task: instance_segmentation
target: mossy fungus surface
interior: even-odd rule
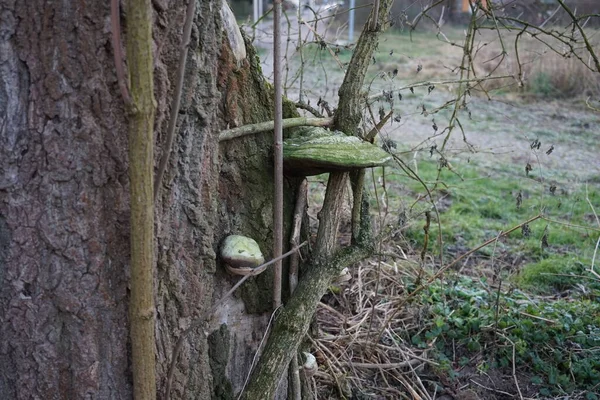
[[[347,171],[355,169],[366,168],[385,165],[391,161],[391,155],[375,145],[354,136],[348,136],[341,132],[333,131],[317,127],[303,129],[283,142],[284,167],[287,174],[292,175],[310,176],[333,171]]]
[[[264,263],[264,258],[258,244],[254,239],[239,235],[231,235],[225,239],[221,248],[221,255],[223,262],[233,268],[243,268],[250,269],[255,268]]]

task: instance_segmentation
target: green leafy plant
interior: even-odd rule
[[[568,393],[574,390],[594,390],[600,383],[600,354],[597,350],[600,345],[600,303],[584,299],[550,301],[533,298],[517,290],[500,295],[484,282],[478,282],[464,277],[455,282],[432,285],[421,296],[420,301],[427,306],[427,313],[423,319],[431,321],[426,327],[409,333],[412,343],[423,348],[434,346],[436,358],[447,368],[457,371],[471,362],[471,356],[478,354],[484,359],[476,367],[480,370],[479,365],[509,368],[515,363],[518,369],[533,374],[531,382],[540,386],[540,393],[550,395]]]

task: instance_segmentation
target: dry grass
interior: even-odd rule
[[[372,209],[375,228],[386,227],[387,237],[377,244],[378,255],[354,267],[351,280],[343,283],[333,283],[328,294],[322,300],[316,313],[316,321],[308,339],[310,350],[318,359],[319,369],[312,379],[311,387],[317,399],[446,399],[453,398],[469,400],[519,398],[519,390],[523,396],[537,397],[540,387],[532,384],[531,366],[517,364],[513,353],[512,365],[519,369],[511,373],[509,368],[478,369],[480,365],[491,365],[494,353],[510,345],[509,339],[485,342],[486,350],[468,353],[457,339],[454,357],[450,359],[451,365],[442,363],[437,345],[442,344],[438,337],[428,339],[425,343],[416,343],[412,338],[430,330],[435,323],[430,314],[432,305],[414,293],[437,272],[436,262],[429,253],[422,264],[420,257],[421,246],[403,236],[406,226],[389,231],[389,221],[398,217],[387,213],[387,201]],[[454,285],[460,274],[472,275],[475,280],[484,276],[485,258],[479,253],[471,264],[466,260],[464,266],[471,271],[451,272],[439,279],[440,285]],[[311,214],[314,222],[323,193],[323,177],[311,178]],[[344,212],[346,221],[341,224],[340,245],[348,245],[350,228],[348,224],[350,198],[346,198]],[[551,305],[549,298],[528,293],[528,302]],[[486,290],[497,290],[504,300],[510,297],[509,292],[501,292],[494,277]],[[496,268],[503,263],[501,251],[494,251],[491,262]],[[494,330],[496,340],[508,331],[487,326],[490,333]],[[440,304],[453,301],[444,297],[437,300]],[[458,363],[463,357],[470,360],[465,365]],[[572,399],[585,398],[571,393]],[[379,191],[380,201],[385,197]]]
[[[514,79],[493,80],[485,82],[482,87],[486,90],[494,90],[515,91],[547,98],[584,97],[600,97],[600,73],[594,70],[593,62],[587,50],[582,48],[577,53],[580,59],[574,56],[565,56],[566,50],[551,39],[544,38],[544,43],[528,35],[523,35],[518,39],[519,63],[515,49],[515,42],[518,34],[505,34],[503,38],[507,55],[500,65],[498,64],[502,50],[499,40],[493,37],[496,32],[487,32],[482,35],[481,40],[482,47],[475,60],[475,70],[482,75],[512,75]],[[594,30],[586,33],[596,42],[598,41]],[[483,47],[484,42],[488,44]],[[519,83],[520,76],[522,84]]]
[[[381,257],[374,257],[355,266],[351,271],[352,279],[344,282],[333,283],[328,294],[321,300],[316,315],[316,326],[319,331],[308,335],[312,354],[316,356],[320,368],[313,378],[313,394],[317,399],[370,398],[417,399],[430,399],[430,389],[422,382],[420,377],[425,365],[437,365],[434,361],[428,359],[428,350],[416,348],[402,339],[400,333],[408,329],[418,329],[420,323],[419,308],[405,305],[399,309],[397,305],[405,300],[406,294],[404,281],[414,281],[423,272],[415,258],[406,255],[405,251],[413,252],[402,236],[394,236],[380,243]],[[309,213],[314,221],[324,189],[320,176],[311,181],[311,205]],[[350,242],[350,196],[348,192],[344,204],[344,215],[338,240],[341,246]],[[378,218],[374,215],[377,224]]]
[[[468,355],[469,362],[460,367],[456,359],[465,357],[464,348],[457,343],[452,368],[457,374],[453,379],[449,374],[448,366],[437,363],[436,339],[430,340],[425,348],[405,340],[407,333],[424,332],[432,326],[426,305],[416,298],[414,303],[406,301],[415,287],[405,287],[407,282],[423,281],[429,277],[421,268],[416,255],[407,255],[391,241],[383,246],[385,256],[364,262],[355,267],[350,281],[332,285],[330,292],[324,297],[317,310],[315,329],[308,337],[311,351],[316,357],[319,367],[310,384],[315,399],[394,399],[429,400],[445,398],[476,400],[485,399],[529,398],[538,396],[539,387],[531,384],[531,373],[525,365],[516,365],[513,342],[512,376],[508,368],[478,369],[480,365],[487,365],[489,354],[511,343],[487,343],[488,349]],[[556,398],[584,399],[585,392],[572,392],[570,397],[543,397],[548,399]],[[529,300],[535,303],[548,301],[550,299],[531,295]],[[497,331],[497,337],[503,337],[502,329]],[[546,322],[556,322],[528,315]]]
[[[418,309],[408,307],[397,313],[397,306],[404,296],[404,287],[401,274],[408,274],[415,266],[409,259],[401,262],[384,262],[370,261],[359,265],[354,272],[352,282],[341,286],[338,294],[330,293],[320,305],[317,314],[319,337],[310,340],[322,370],[315,376],[318,398],[339,398],[363,395],[374,395],[385,398],[430,399],[430,389],[421,380],[419,373],[426,364],[437,365],[427,357],[428,350],[415,348],[401,339],[399,332],[416,328],[419,322]]]

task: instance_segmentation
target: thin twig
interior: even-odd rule
[[[600,218],[599,218],[594,206],[591,201],[589,197],[588,185],[586,184],[585,188],[586,190],[586,201],[590,207],[591,210],[599,227],[600,227]]]
[[[307,195],[308,183],[306,179],[303,179],[297,191],[295,208],[294,212],[292,232],[290,239],[290,246],[296,246],[300,238],[302,222],[303,217],[306,210],[307,200]],[[300,400],[302,397],[302,388],[299,371],[298,358],[295,354],[290,363],[290,368],[292,376],[291,383],[293,400]],[[298,283],[299,252],[296,252],[290,256],[289,271],[289,282],[290,292],[292,296]]]
[[[307,197],[308,183],[306,179],[303,179],[298,188],[296,202],[293,219],[292,230],[290,238],[290,245],[295,246],[299,243],[303,216],[307,205]],[[290,290],[293,294],[298,282],[298,276],[299,254],[295,253],[290,257],[289,276],[289,282]]]
[[[237,398],[237,400],[241,399],[252,373],[252,371],[262,350],[263,345],[265,342],[265,340],[268,336],[273,322],[279,308],[276,308],[271,314],[270,318],[268,323],[264,334],[260,342],[257,350],[253,358],[251,365],[241,390]]]
[[[319,43],[324,43],[327,49],[333,58],[337,63],[339,67],[343,72],[345,69],[342,63],[339,58],[335,53],[330,47],[317,32],[317,31],[305,22],[303,21],[304,25],[312,32],[319,41]]]
[[[298,104],[305,104],[303,97],[304,71],[304,56],[302,38],[302,0],[298,0],[297,15],[298,37],[297,50],[299,53],[300,58],[299,79],[300,79],[299,86],[299,93]],[[318,117],[322,117],[324,116],[316,111],[318,110],[312,109],[318,113],[308,110],[314,115]]]
[[[590,226],[587,226],[569,223],[549,218],[545,216],[541,218],[548,222],[554,224],[562,225],[568,227],[572,229],[578,229],[591,231],[600,232],[600,228],[594,228]]]
[[[487,390],[501,394],[511,397],[516,397],[513,394],[503,391],[493,388],[488,387],[472,379],[469,381],[480,387]]]
[[[331,362],[329,358],[325,356],[325,352],[329,353],[332,358],[333,362],[339,364],[339,360],[325,347],[320,345],[319,343],[309,336],[307,335],[309,340],[316,349],[320,349],[323,353],[325,362],[326,362],[327,366],[332,373],[333,377],[335,381],[338,392],[342,398],[344,398],[343,394],[344,392],[342,388],[343,387],[338,378],[341,374],[337,367]]]
[[[382,118],[365,137],[364,139],[372,143],[373,142],[375,137],[381,130],[389,120],[393,114],[393,110],[392,110]]]
[[[518,313],[527,317],[536,319],[547,322],[553,324],[559,324],[559,322],[549,319],[538,316],[521,311]]]
[[[500,333],[497,333],[505,339],[511,344],[512,348],[512,374],[515,384],[520,400],[523,400],[523,396],[521,391],[516,373],[516,346],[514,342],[506,336]]]
[[[475,82],[476,84],[491,80],[511,78],[515,79],[513,75],[504,75],[502,76],[494,76],[478,78],[464,79],[453,79],[437,81],[425,81],[407,85],[399,87],[394,90],[399,91],[418,88],[420,87],[459,84]],[[379,99],[385,97],[383,93],[379,93],[367,97],[368,101],[378,100]]]
[[[571,18],[575,26],[579,31],[581,35],[587,49],[595,64],[597,72],[600,72],[600,61],[597,56],[583,29],[579,23],[578,19],[573,13],[571,9],[565,4],[563,0],[557,0],[558,2]]]
[[[189,45],[191,34],[193,18],[195,13],[196,0],[188,0],[188,6],[187,6],[182,40],[179,60],[179,64],[175,81],[176,85],[171,105],[171,109],[168,128],[161,158],[154,182],[154,201],[158,196],[163,176],[169,159],[174,138],[179,111],[185,71],[185,67]]]
[[[261,23],[271,12],[274,9],[270,8],[272,9],[269,9],[253,23],[250,27],[250,28],[255,29],[257,25]]]
[[[406,368],[412,365],[416,365],[421,363],[423,361],[416,359],[412,359],[407,361],[396,363],[384,363],[380,364],[374,363],[345,362],[338,363],[342,366],[345,366],[358,368],[371,369],[389,369]]]
[[[273,256],[278,257],[282,254],[283,242],[283,154],[282,101],[282,75],[281,42],[281,16],[282,0],[273,0],[273,7],[274,16],[273,25],[274,38],[273,45],[274,93],[274,134],[273,138],[274,148],[274,191],[273,214],[273,229],[274,235],[273,242]],[[281,306],[282,302],[281,294],[282,288],[282,266],[281,259],[274,264],[273,287],[273,309],[275,310]]]
[[[398,164],[407,174],[407,175],[411,176],[421,184],[426,192],[432,206],[435,212],[438,229],[438,242],[439,252],[440,266],[444,265],[443,250],[443,244],[442,229],[440,213],[436,203],[430,190],[426,183],[420,178],[416,171],[415,171],[399,157],[393,154],[394,159]]]
[[[586,106],[593,111],[598,112],[600,112],[600,108],[597,108],[591,105],[590,102],[590,98],[589,96],[586,100]]]
[[[295,106],[300,109],[303,109],[310,112],[311,113],[316,117],[320,118],[324,118],[324,115],[316,109],[308,104],[301,101],[295,103]]]
[[[595,262],[599,246],[600,246],[600,235],[595,246],[595,247],[591,264],[590,268],[590,272],[600,279],[600,274],[595,271]]]
[[[128,108],[134,105],[133,104],[129,91],[125,76],[123,57],[121,46],[120,28],[119,9],[119,0],[111,0],[111,28],[112,34],[111,38],[114,56],[116,72],[119,88],[125,104]]]
[[[598,274],[595,270],[595,262],[599,246],[600,246],[600,235],[596,243],[592,259],[590,268],[590,272],[598,278],[600,279],[600,274]],[[597,214],[595,208],[592,203],[589,197],[588,187],[586,183],[586,200],[590,207],[598,225],[600,226],[600,219]]]

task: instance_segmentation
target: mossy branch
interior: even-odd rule
[[[219,142],[225,141],[237,138],[262,132],[270,131],[274,129],[274,121],[263,122],[254,124],[246,125],[222,131],[219,136]],[[331,126],[333,123],[333,118],[320,118],[298,117],[296,118],[282,119],[282,128],[284,129],[303,126],[309,126],[322,127]]]
[[[343,82],[339,90],[339,102],[335,117],[335,128],[349,135],[354,135],[362,118],[362,108],[363,100],[360,94],[363,86],[365,75],[370,64],[381,33],[384,29],[387,23],[388,16],[393,0],[381,0],[377,9],[373,9],[370,16],[371,23],[365,24],[362,32],[358,40],[349,65]]]
[[[358,262],[372,255],[374,251],[370,234],[370,219],[368,215],[368,202],[363,201],[361,235],[356,245],[342,249],[326,261],[314,263],[299,283],[291,299],[277,317],[274,326],[256,369],[253,373],[249,385],[241,398],[248,400],[257,399],[273,399],[274,395],[281,377],[290,361],[296,354],[298,346],[307,332],[310,322],[323,295],[334,278],[338,276],[342,269]]]
[[[344,195],[347,184],[349,172],[332,172],[329,176],[327,187],[322,208],[318,215],[319,223],[316,242],[313,257],[314,260],[324,261],[331,257],[335,251],[337,243],[337,233],[343,209],[342,205],[344,200]]]
[[[330,174],[323,207],[319,215],[319,230],[317,236],[317,244],[313,256],[313,265],[300,282],[291,299],[278,317],[256,370],[253,372],[251,382],[244,395],[244,399],[268,399],[273,398],[279,381],[307,330],[320,300],[330,283],[344,267],[357,262],[371,255],[373,251],[370,235],[371,229],[367,202],[362,202],[359,234],[352,246],[336,252],[336,241],[341,205],[348,177],[348,172],[334,172]],[[340,91],[340,99],[333,126],[349,135],[354,135],[360,122],[362,101],[359,96],[369,64],[381,31],[385,25],[392,0],[380,0],[377,10],[372,11],[371,17],[374,23],[366,25],[359,39]]]
[[[369,22],[365,25],[359,38],[339,93],[339,100],[338,107],[335,117],[335,128],[349,135],[356,135],[358,127],[362,118],[363,100],[361,93],[364,79],[378,42],[380,33],[385,29],[389,11],[393,2],[392,0],[382,0],[375,2],[369,18]],[[361,224],[359,208],[362,197],[364,181],[364,170],[353,173],[352,186],[354,195],[352,217],[353,237],[358,234],[358,228]],[[336,177],[332,173],[328,184],[333,183],[332,179]],[[386,120],[392,116],[389,114]]]
[[[127,14],[128,18],[127,51],[133,108],[129,130],[129,160],[131,215],[131,291],[129,312],[132,354],[133,387],[134,399],[156,399],[155,366],[155,356],[153,280],[154,229],[153,186],[153,136],[155,105],[153,80],[152,29],[152,6],[150,0],[129,0]]]

